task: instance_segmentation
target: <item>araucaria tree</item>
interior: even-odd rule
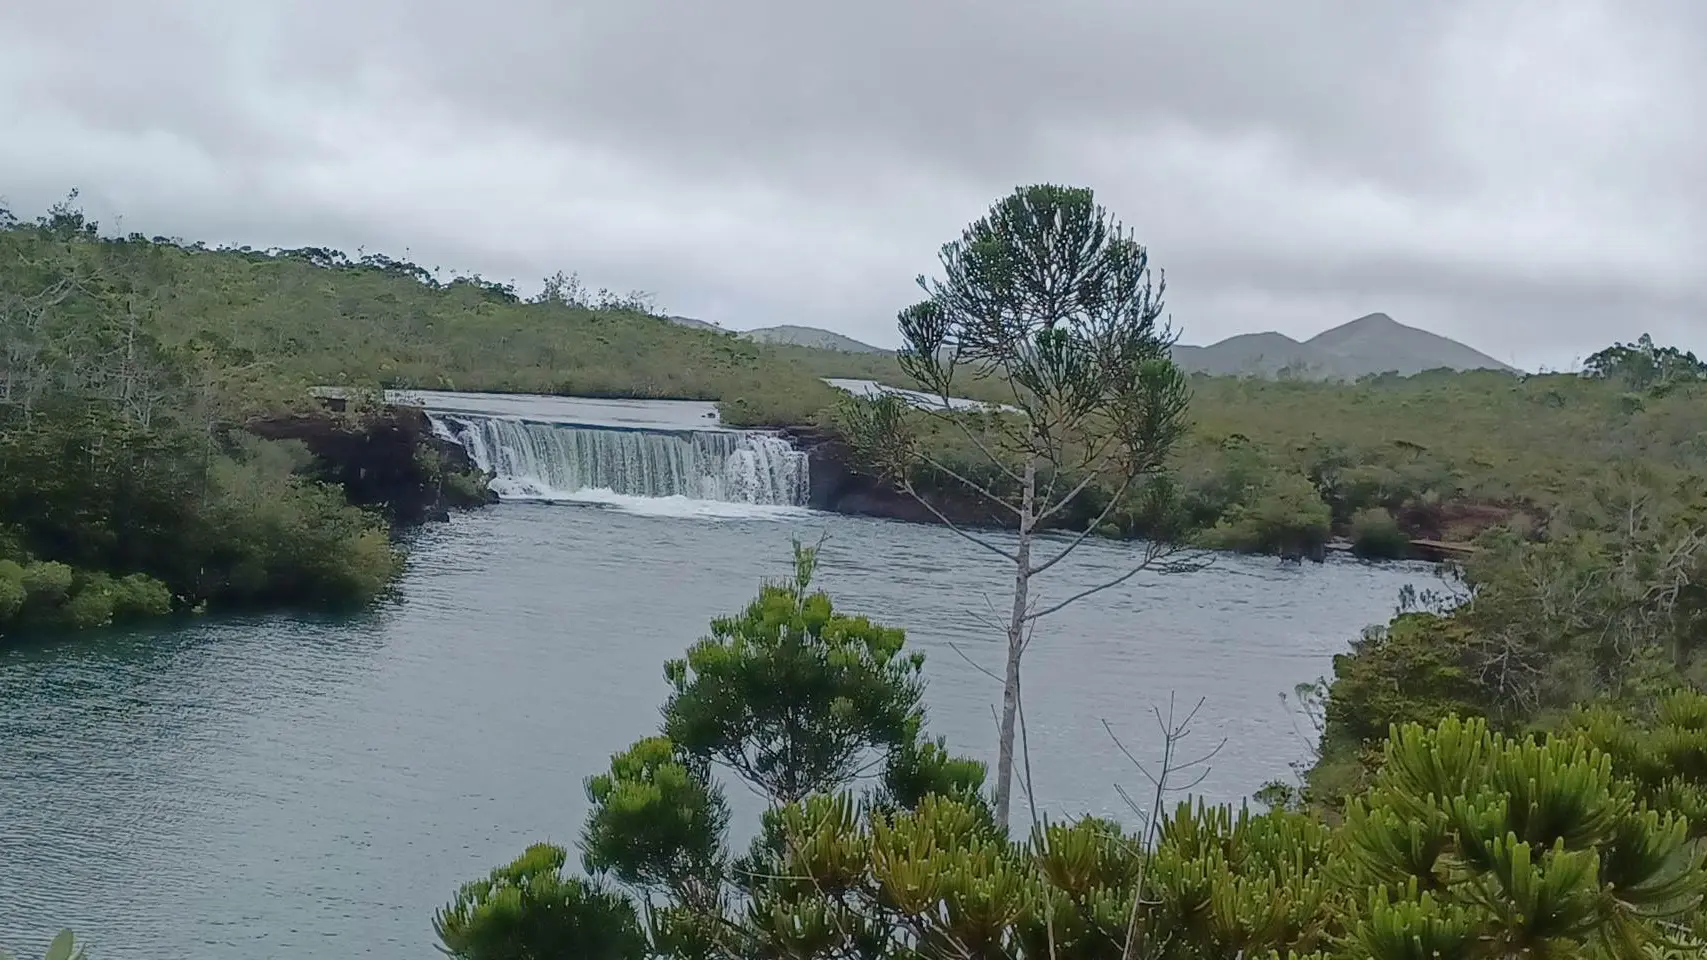
[[[952,527],[920,479],[961,485],[1018,531],[1012,547],[956,526],[957,531],[1013,567],[1012,604],[1005,621],[1006,651],[994,801],[999,822],[1006,824],[1010,813],[1022,658],[1036,621],[1084,596],[1119,584],[1145,569],[1186,566],[1166,536],[1159,469],[1186,428],[1187,383],[1169,355],[1173,337],[1163,316],[1164,278],[1152,277],[1146,249],[1083,188],[1038,185],[1019,188],[941,249],[942,279],[918,279],[928,298],[899,312],[902,367],[939,401],[920,411],[896,393],[844,403],[842,425],[856,453]],[[1118,512],[1150,518],[1142,551],[1120,576],[1049,602],[1039,602],[1032,580],[1059,564]],[[947,430],[969,443],[976,469],[948,462],[924,436]],[[953,402],[969,383],[998,386],[1005,410]],[[1070,518],[1080,533],[1045,550],[1038,534]]]

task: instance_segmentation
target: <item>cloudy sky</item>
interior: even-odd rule
[[[1270,328],[1301,337],[1377,309],[1528,367],[1558,365],[1644,331],[1707,353],[1707,2],[1693,0],[1289,0],[486,0],[23,0],[0,5],[0,195],[19,213],[35,213],[74,186],[105,226],[219,242],[365,248],[533,287],[558,268],[605,286],[652,291],[666,308],[738,328],[801,322],[893,346],[893,312],[914,298],[913,276],[934,269],[936,248],[1018,182],[1086,184],[1133,227],[1168,274],[1171,310],[1188,343]]]

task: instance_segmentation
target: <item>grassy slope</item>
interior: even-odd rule
[[[297,257],[113,243],[111,256],[149,260],[151,316],[164,341],[211,344],[232,363],[252,362],[274,383],[316,383],[721,400],[732,424],[786,424],[821,420],[836,396],[816,378],[851,375],[911,386],[893,357],[753,343],[723,332],[698,330],[632,311],[521,302],[477,281],[427,285],[398,267],[325,267]],[[1497,373],[1435,374],[1354,384],[1324,384],[1197,377],[1192,416],[1198,426],[1177,457],[1182,472],[1202,475],[1224,470],[1228,437],[1245,437],[1265,469],[1321,475],[1325,467],[1361,472],[1360,483],[1396,486],[1398,496],[1500,500],[1527,498],[1546,508],[1565,501],[1612,458],[1631,457],[1684,472],[1707,464],[1707,442],[1697,429],[1702,400],[1688,393],[1632,399],[1614,386],[1566,376],[1519,378]],[[995,384],[968,384],[967,395],[1000,398]]]

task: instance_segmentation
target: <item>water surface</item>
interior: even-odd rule
[[[632,740],[654,729],[665,688],[659,667],[701,635],[709,618],[739,609],[763,578],[787,572],[790,538],[829,535],[820,581],[844,608],[903,625],[928,656],[930,724],[957,749],[992,758],[998,687],[954,652],[995,669],[999,650],[980,618],[1002,603],[1003,571],[948,530],[769,507],[753,518],[726,504],[701,510],[691,502],[615,497],[610,505],[507,503],[421,532],[396,598],[355,619],[253,618],[74,638],[0,650],[0,943],[29,955],[63,924],[88,937],[99,959],[202,960],[359,956],[401,960],[433,956],[430,917],[458,886],[542,838],[573,844],[586,808],[582,780]],[[1339,562],[1298,568],[1254,558],[1223,558],[1208,572],[1138,578],[1046,620],[1027,659],[1027,700],[1039,796],[1047,811],[1125,815],[1114,784],[1142,785],[1101,727],[1105,719],[1143,756],[1157,749],[1152,707],[1207,697],[1193,744],[1227,742],[1200,791],[1213,800],[1237,801],[1305,752],[1278,694],[1323,673],[1363,625],[1387,617],[1402,583],[1425,581],[1426,570]],[[1045,595],[1058,597],[1122,569],[1132,548],[1097,541],[1043,582]]]

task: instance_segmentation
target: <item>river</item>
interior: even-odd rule
[[[790,538],[827,539],[819,581],[844,609],[908,628],[910,642],[926,652],[931,727],[958,750],[992,758],[998,686],[966,661],[999,666],[993,631],[978,621],[1005,589],[995,560],[946,529],[815,513],[797,507],[604,493],[570,503],[506,502],[417,532],[397,595],[357,618],[257,617],[32,641],[0,650],[0,945],[30,955],[60,926],[74,927],[95,949],[94,960],[204,960],[358,956],[400,960],[432,956],[431,915],[457,888],[539,839],[574,844],[586,806],[582,781],[632,740],[655,729],[666,688],[660,667],[702,634],[710,617],[738,610],[765,577],[787,572]],[[1387,618],[1404,583],[1425,584],[1426,568],[1336,561],[1299,567],[1259,558],[1221,557],[1204,572],[1139,577],[1046,619],[1027,658],[1027,706],[1039,802],[1051,815],[1090,812],[1130,819],[1114,787],[1143,785],[1103,727],[1104,720],[1143,758],[1160,747],[1151,709],[1206,699],[1188,747],[1226,742],[1197,791],[1208,800],[1236,802],[1307,754],[1280,693],[1324,673],[1363,626]],[[1058,597],[1121,570],[1133,556],[1130,545],[1094,541],[1042,581],[1045,595]]]

